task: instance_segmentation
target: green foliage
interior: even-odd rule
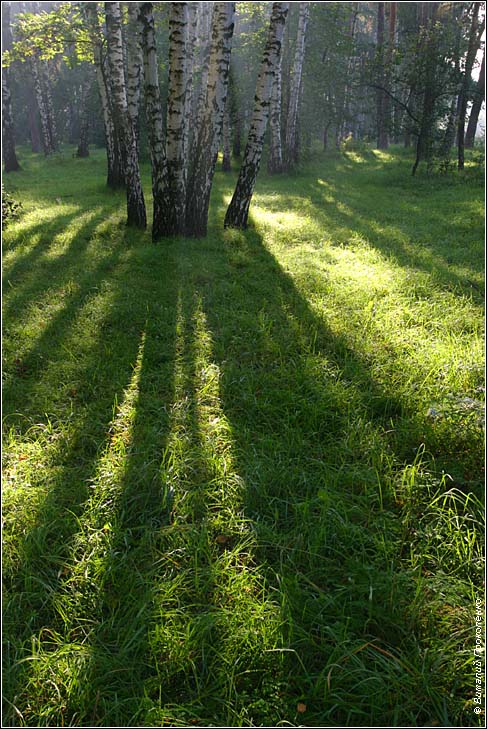
[[[12,195],[4,189],[3,182],[2,185],[2,227],[5,228],[11,221],[19,219],[22,209],[22,204],[14,199]]]
[[[482,301],[483,187],[480,177],[409,177],[410,157],[397,152],[350,152],[337,158],[316,154],[299,177],[261,177],[257,186],[251,230],[221,230],[232,186],[225,174],[216,174],[208,238],[199,241],[176,239],[152,246],[149,232],[136,232],[125,227],[125,195],[104,188],[105,154],[100,150],[84,161],[65,157],[39,161],[24,151],[17,184],[25,213],[4,234],[4,549],[5,721],[13,726],[73,726],[482,725],[473,712],[473,628],[475,597],[482,595],[482,432],[466,404],[482,400],[484,350]],[[144,166],[144,186],[150,190],[150,170]],[[440,404],[445,412],[433,419],[430,410]]]

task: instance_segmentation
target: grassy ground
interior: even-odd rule
[[[23,203],[24,215],[4,232],[4,660],[5,724],[19,726],[280,726],[476,725],[474,659],[476,599],[483,598],[481,541],[483,353],[483,181],[472,166],[461,176],[410,179],[410,160],[397,151],[317,157],[297,177],[261,177],[253,205],[253,227],[245,233],[221,229],[235,176],[216,175],[209,237],[151,244],[149,235],[124,228],[124,196],[104,188],[105,158],[100,150],[84,161],[65,156],[46,161],[23,152],[23,172],[8,175],[7,185]]]

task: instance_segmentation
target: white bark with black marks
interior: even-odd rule
[[[283,35],[290,3],[277,2],[273,3],[268,35],[257,81],[253,113],[245,152],[236,187],[225,217],[224,227],[247,228],[249,209],[260,165],[269,112],[271,90],[276,70],[280,62]]]
[[[203,116],[199,128],[192,176],[189,182],[186,215],[186,230],[189,235],[196,237],[206,236],[210,195],[222,132],[223,118],[228,88],[229,64],[234,26],[235,2],[214,2],[212,26],[212,42],[210,55],[206,99]]]
[[[127,206],[127,224],[140,228],[146,228],[146,211],[140,176],[135,132],[129,116],[124,70],[120,2],[105,2],[105,8],[107,32],[107,52],[110,71],[113,100],[115,129],[119,131],[125,146],[126,174]]]
[[[110,87],[108,81],[108,67],[102,47],[102,37],[98,18],[97,3],[89,2],[82,4],[82,10],[85,15],[92,47],[93,58],[96,74],[96,78],[102,110],[107,158],[107,185],[114,189],[125,186],[125,173],[120,146],[116,137],[110,97]]]
[[[186,116],[186,107],[188,72],[187,63],[187,51],[189,27],[189,4],[185,2],[171,2],[169,16],[169,71],[166,134],[166,149],[170,206],[168,213],[168,235],[180,235],[184,233],[185,223],[186,176],[185,144],[188,120]]]
[[[269,147],[268,170],[270,174],[282,173],[283,169],[282,148],[281,123],[282,101],[282,54],[273,79],[271,94],[269,123],[270,129],[270,142]]]
[[[137,142],[138,142],[139,132],[138,128],[139,122],[140,96],[142,84],[143,68],[143,64],[141,42],[141,29],[139,21],[139,12],[138,3],[134,2],[127,3],[128,11],[127,46],[127,102],[129,118],[134,130]]]
[[[297,161],[298,137],[298,122],[299,104],[301,96],[302,74],[304,58],[306,34],[310,8],[310,2],[302,2],[300,5],[298,27],[295,54],[293,66],[286,129],[285,152],[285,164],[288,169],[293,167]]]
[[[158,68],[153,11],[153,3],[143,1],[140,5],[140,20],[142,28],[142,44],[144,68],[144,92],[149,146],[151,161],[153,201],[153,213],[152,240],[156,241],[168,234],[168,213],[169,207],[167,169],[163,117],[158,74]]]

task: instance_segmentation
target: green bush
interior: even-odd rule
[[[5,190],[2,183],[2,227],[5,228],[11,221],[19,218],[22,210],[22,203],[15,201],[11,194]]]

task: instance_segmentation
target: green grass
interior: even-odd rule
[[[484,717],[474,714],[475,599],[482,597],[483,375],[483,186],[474,164],[461,176],[410,178],[410,159],[399,150],[332,157],[318,154],[294,177],[260,177],[252,209],[253,225],[246,233],[221,228],[235,176],[216,175],[208,238],[171,240],[152,246],[149,234],[125,229],[123,194],[106,190],[104,152],[82,161],[67,155],[47,160],[22,152],[22,172],[8,175],[7,186],[24,205],[23,216],[4,231],[4,548],[4,724],[11,726],[362,726],[481,725]]]

